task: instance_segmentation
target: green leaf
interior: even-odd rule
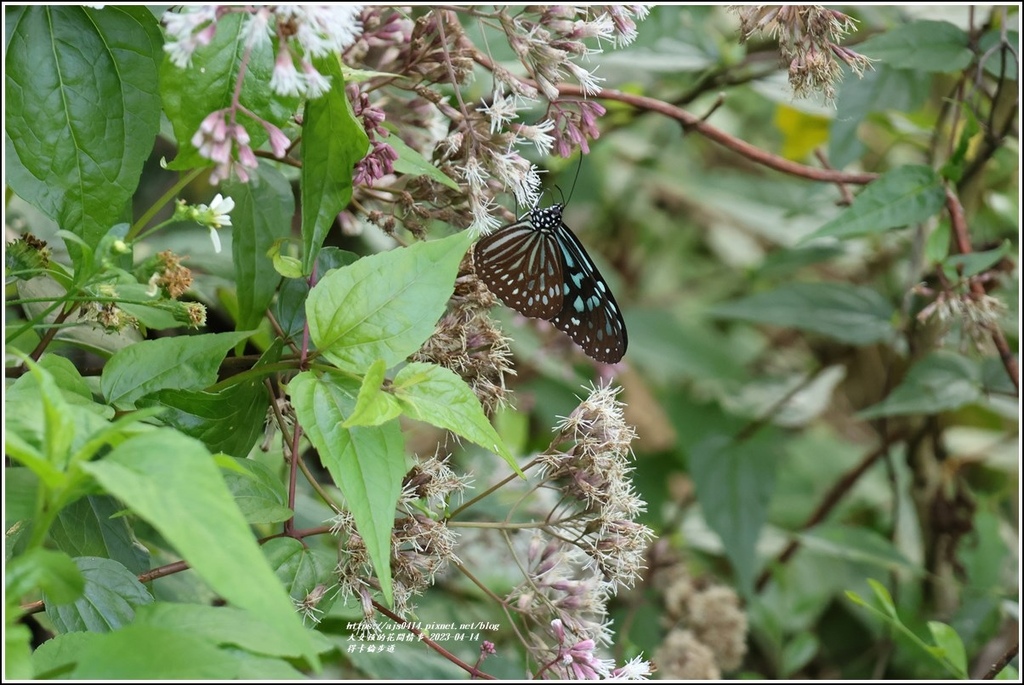
[[[142,396],[168,388],[188,390],[202,389],[216,382],[219,367],[228,351],[250,336],[251,331],[163,338],[144,341],[116,353],[104,367],[101,379],[102,392],[111,404],[129,405]]]
[[[16,383],[20,388],[24,387],[27,394],[31,395],[35,388],[38,392],[38,398],[42,405],[42,425],[35,429],[41,431],[40,441],[34,444],[42,449],[41,457],[46,458],[46,465],[30,462],[23,462],[28,466],[50,487],[55,487],[58,482],[52,469],[66,471],[69,454],[76,436],[76,428],[73,413],[51,375],[39,365],[27,359],[26,361],[32,377],[23,383]],[[25,438],[31,440],[33,437],[31,427],[27,426]],[[18,401],[18,397],[5,397],[5,404]]]
[[[884,62],[895,68],[931,72],[953,73],[961,71],[971,63],[974,55],[969,47],[970,38],[966,32],[947,21],[918,20],[875,35],[857,46],[856,51],[870,58]]]
[[[73,502],[62,508],[49,532],[51,538],[58,547],[73,557],[104,557],[118,562],[136,575],[150,569],[148,550],[136,541],[126,518],[117,515],[124,507],[111,497],[100,495],[89,495]]]
[[[37,678],[44,679],[56,679],[60,677],[66,678],[80,659],[103,634],[79,632],[75,633],[58,634],[38,647],[32,654],[32,662]]]
[[[403,174],[415,176],[426,176],[458,192],[460,188],[456,182],[432,164],[420,153],[406,144],[398,134],[395,128],[385,124],[392,134],[383,141],[392,147],[398,155],[398,159],[394,162],[394,170]]]
[[[139,400],[138,405],[162,407],[160,420],[166,425],[203,442],[212,453],[220,452],[239,458],[245,458],[264,431],[268,401],[266,389],[261,378],[253,377],[215,392],[180,390],[164,390]],[[283,343],[276,343],[266,350],[253,368],[254,372],[261,367],[279,361]]]
[[[305,304],[310,288],[307,280],[301,277],[301,269],[299,269],[296,276],[285,279],[277,298],[272,306],[273,315],[287,336],[297,338],[301,333],[306,321]],[[360,258],[356,254],[330,246],[320,250],[317,262],[316,274],[321,278],[331,270],[353,263]]]
[[[232,232],[232,256],[234,264],[238,298],[238,314],[235,330],[247,330],[255,328],[263,318],[281,279],[267,253],[275,241],[290,236],[294,202],[292,189],[282,174],[267,164],[261,164],[256,172],[251,174],[248,183],[233,181],[223,184],[223,194],[235,200],[235,209],[231,212]]]
[[[302,654],[280,643],[278,631],[263,619],[246,610],[233,607],[215,607],[193,604],[157,602],[139,609],[136,618],[136,625],[167,628],[178,632],[203,638],[209,643],[217,645],[232,645],[255,653],[275,656],[298,657]]]
[[[263,432],[267,406],[266,390],[258,380],[254,380],[233,385],[217,392],[178,390],[164,390],[140,401],[139,406],[159,406],[166,409],[159,417],[163,423],[203,442],[212,453],[220,452],[244,459]]]
[[[226,657],[232,659],[237,662],[238,668],[237,680],[242,681],[254,681],[263,682],[285,680],[309,680],[308,676],[292,667],[287,661],[277,658],[259,656],[243,650],[227,647],[222,650]]]
[[[105,488],[156,529],[209,585],[229,602],[247,610],[277,626],[282,647],[300,652],[314,665],[318,663],[311,641],[294,612],[292,605],[267,563],[224,482],[219,470],[202,444],[169,429],[158,429],[129,439],[115,448],[101,461],[83,465]]]
[[[233,460],[244,473],[225,470],[223,474],[225,481],[245,519],[251,524],[279,523],[287,520],[293,516],[293,512],[287,505],[287,494],[280,478],[270,468],[259,462],[249,459],[240,458]]]
[[[123,219],[157,135],[160,117],[157,70],[161,54],[162,37],[152,11],[142,6],[106,6],[102,11],[84,7],[48,5],[5,9],[7,34],[5,81],[6,179],[13,190],[59,224],[94,248],[112,225]],[[81,249],[69,246],[77,262],[82,257]]]
[[[33,667],[32,634],[27,626],[12,622],[13,611],[8,615],[8,621],[12,621],[5,626],[4,635],[4,654],[3,673],[5,681],[24,680],[30,680],[36,675]]]
[[[757,294],[713,307],[709,313],[715,317],[795,328],[825,335],[852,345],[866,345],[893,339],[895,332],[892,323],[894,309],[882,296],[870,288],[839,283],[814,283],[797,282],[786,284],[772,291]]]
[[[800,632],[786,643],[781,652],[781,658],[780,675],[782,679],[789,679],[808,664],[813,659],[820,649],[820,642],[814,634],[809,632]]]
[[[929,265],[943,261],[949,255],[951,226],[949,220],[941,220],[935,228],[931,231],[926,240],[924,258]]]
[[[326,588],[333,587],[338,583],[334,570],[337,564],[337,558],[319,549],[311,549],[293,538],[274,538],[263,545],[263,551],[278,577],[285,586],[294,601],[301,602],[319,586]],[[319,612],[326,613],[339,596],[337,590],[326,593],[316,608]]]
[[[395,420],[381,426],[344,428],[344,421],[354,410],[358,387],[355,381],[336,376],[316,377],[312,372],[302,372],[289,383],[291,399],[299,421],[343,495],[374,566],[385,598],[389,604],[393,601],[390,568],[391,533],[402,480],[407,470],[401,432]]]
[[[772,440],[761,435],[738,443],[725,436],[718,435],[710,437],[694,447],[689,457],[689,466],[695,483],[697,497],[707,524],[721,537],[727,555],[738,578],[740,591],[747,597],[752,596],[754,579],[757,569],[756,544],[767,515],[768,504],[774,489],[774,471],[776,463]]]
[[[923,573],[921,569],[914,566],[887,538],[872,530],[864,528],[855,528],[839,524],[824,524],[798,536],[805,548],[837,558],[874,565],[889,570],[913,571]]]
[[[209,45],[200,45],[193,54],[190,68],[179,68],[168,58],[160,66],[160,91],[165,112],[173,127],[178,146],[179,154],[167,167],[178,170],[210,166],[212,162],[198,153],[191,140],[208,114],[231,106],[241,69],[245,71],[239,96],[239,103],[256,116],[238,116],[237,123],[245,128],[250,137],[250,146],[256,150],[269,138],[260,118],[281,128],[295,112],[299,102],[299,98],[282,96],[271,91],[269,85],[274,65],[274,47],[270,41],[255,41],[250,45],[245,29],[243,13],[227,13],[217,20],[215,33]]]
[[[395,418],[402,413],[402,407],[395,397],[381,388],[385,378],[386,368],[384,360],[378,360],[371,365],[363,379],[352,414],[345,422],[344,427],[349,428],[355,426],[374,426],[382,424]]]
[[[982,396],[981,387],[981,373],[979,367],[969,359],[949,351],[937,350],[915,364],[904,379],[884,400],[859,412],[856,417],[865,420],[886,416],[914,414],[935,414],[956,409],[980,400]]]
[[[1006,255],[1011,254],[1011,245],[1009,240],[1005,240],[998,248],[985,251],[966,254],[959,254],[950,256],[943,261],[942,266],[947,278],[954,281],[967,278],[982,273],[1002,260]]]
[[[942,650],[944,658],[948,660],[960,673],[961,678],[968,678],[967,668],[968,666],[964,644],[959,635],[950,625],[937,621],[929,621],[928,626],[936,645]]]
[[[41,590],[54,601],[64,603],[73,602],[83,595],[85,579],[73,560],[65,553],[39,548],[34,548],[23,554],[15,557],[6,563],[4,575],[5,598],[7,602],[18,601],[25,595]]]
[[[135,614],[135,608],[154,601],[149,592],[138,580],[135,574],[116,561],[98,557],[80,557],[74,560],[85,579],[84,594],[72,603],[60,603],[44,593],[47,616],[57,631],[63,633],[84,631],[105,632],[118,629],[132,622]]]
[[[927,166],[903,166],[888,172],[875,181],[859,194],[847,210],[834,219],[804,238],[802,242],[824,237],[844,239],[879,233],[921,222],[935,215],[945,203],[945,193],[938,175]]]
[[[519,467],[488,420],[476,396],[463,379],[449,369],[431,364],[414,362],[405,366],[395,377],[393,390],[406,415],[450,431],[502,456],[516,472],[521,474]]]
[[[892,597],[887,588],[879,582],[870,578],[867,581],[880,605],[884,613],[899,623],[898,614]]]
[[[8,531],[13,523],[33,518],[36,514],[35,509],[39,484],[38,476],[27,467],[9,466],[3,470],[4,504],[4,518]]]
[[[345,92],[345,81],[338,56],[315,60],[316,68],[333,82],[331,90],[319,98],[307,101],[303,119],[302,148],[303,163],[300,182],[302,201],[303,274],[310,274],[327,233],[338,214],[347,206],[352,196],[353,166],[367,155],[369,140],[360,122],[356,120]]]
[[[433,331],[453,291],[458,268],[472,238],[466,231],[442,239],[423,242],[362,258],[355,263],[326,275],[310,292],[306,305],[311,338],[320,352],[336,366],[360,374],[379,358],[390,368],[417,350]]]
[[[112,680],[229,680],[238,676],[238,662],[225,656],[223,652],[203,637],[161,627],[146,625],[133,626],[99,636],[81,654],[77,666],[70,675],[74,679],[107,681]]]

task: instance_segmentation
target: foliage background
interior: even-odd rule
[[[622,365],[599,370],[558,334],[501,310],[495,313],[513,340],[515,408],[498,412],[494,426],[518,457],[546,449],[556,417],[570,414],[587,380],[611,376],[622,386],[627,420],[637,426],[635,486],[648,505],[643,521],[657,533],[644,580],[612,601],[616,658],[655,654],[672,624],[656,571],[681,562],[693,578],[730,586],[741,596],[749,628],[746,657],[726,675],[774,678],[935,678],[983,674],[1017,644],[1019,576],[1019,412],[1017,380],[999,358],[991,328],[971,324],[978,286],[1006,307],[995,326],[1015,355],[1019,338],[1019,181],[1016,9],[849,6],[859,28],[847,43],[877,61],[861,80],[846,73],[833,106],[791,96],[774,42],[759,37],[740,45],[736,18],[720,7],[657,7],[642,24],[635,44],[594,57],[606,87],[676,105],[732,137],[803,166],[885,174],[866,189],[773,171],[667,116],[612,97],[577,178],[575,160],[541,159],[547,188],[560,187],[569,199],[566,219],[601,267],[625,312],[631,345]],[[113,677],[107,656],[118,655],[122,675],[172,678],[179,661],[225,658],[201,639],[183,639],[169,610],[130,612],[134,575],[180,559],[192,545],[219,547],[228,525],[254,524],[259,537],[279,532],[282,518],[190,520],[191,533],[179,538],[134,516],[118,517],[127,484],[111,471],[127,435],[84,471],[94,480],[60,484],[66,488],[44,547],[10,533],[14,522],[39,520],[32,475],[9,460],[5,470],[8,621],[44,593],[60,600],[65,568],[46,553],[117,560],[124,572],[92,604],[100,624],[117,630],[77,653],[76,677]],[[250,349],[271,349],[271,331],[258,316],[239,326],[242,294],[227,232],[224,252],[212,254],[206,229],[181,225],[137,244],[136,258],[166,248],[186,256],[196,278],[188,296],[209,306],[207,332],[221,333],[223,353],[247,339],[230,332],[255,328]],[[227,639],[250,674],[271,666],[282,678],[317,650],[333,676],[458,678],[460,670],[418,644],[402,659],[354,657],[266,625],[260,635]],[[224,550],[226,559],[208,558],[199,573],[174,573],[148,583],[154,598],[171,603],[206,603],[232,583],[245,585],[230,602],[270,619],[282,606],[256,599],[269,578],[236,576],[247,550]],[[438,623],[504,619],[452,573],[421,598],[417,619]],[[8,623],[6,674],[20,678],[60,668],[61,658],[40,648],[29,658],[26,624]],[[167,121],[133,198],[136,216],[167,190],[169,174],[156,161],[174,155]],[[52,224],[8,189],[7,234],[27,229],[60,250]],[[101,395],[91,368],[102,362],[76,351],[97,343],[57,338],[48,354],[69,356],[86,379],[78,391],[83,403]],[[251,455],[257,483],[284,507],[281,446]],[[17,383],[9,372],[5,428],[31,426],[52,439],[56,418],[35,408],[12,409]],[[331,645],[342,646],[359,608],[339,602],[325,614],[319,630]],[[29,613],[34,630],[60,634],[96,628],[79,610],[66,615]],[[334,226],[327,243],[364,256],[390,245],[371,225],[357,235],[342,235]],[[301,481],[295,505],[296,529],[313,528],[331,514]],[[498,641],[500,654],[483,667],[499,677],[521,673],[513,642]],[[941,292],[966,304],[941,323],[916,317]],[[197,452],[182,488],[216,477],[209,457]],[[8,350],[33,351],[46,332],[34,331],[6,340]],[[141,664],[123,656],[134,639],[162,647]],[[269,211],[281,227],[293,211],[285,205],[250,207],[255,223]],[[436,433],[407,426],[407,448],[436,444]],[[487,96],[491,80],[481,71],[463,95],[473,102]],[[285,537],[262,547],[275,562],[297,554]],[[19,330],[28,310],[14,303],[5,311],[7,333]],[[999,39],[1001,21],[1015,50],[978,58]],[[161,460],[131,458],[121,465],[153,475]],[[845,206],[844,197],[878,192],[874,207]],[[456,457],[467,468],[485,463],[469,443]],[[487,45],[498,63],[513,56],[494,36]],[[196,202],[214,192],[197,181],[183,191]],[[17,558],[34,571],[22,585],[9,564]],[[917,32],[927,36],[928,52],[905,49]],[[468,563],[487,552],[468,543],[460,553]],[[148,543],[148,560],[128,541],[133,535]],[[960,256],[964,226],[974,262]],[[71,373],[58,362],[50,362],[50,374]],[[473,21],[465,21],[468,35],[480,44]],[[8,261],[8,300],[16,299]],[[273,182],[297,181],[288,169]],[[203,384],[217,382],[216,362]]]

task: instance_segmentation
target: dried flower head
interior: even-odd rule
[[[797,6],[793,5],[771,6],[754,5],[729,7],[741,18],[741,40],[746,41],[753,33],[761,32],[778,40],[782,57],[788,62],[789,80],[796,97],[803,97],[814,91],[820,91],[829,103],[835,100],[835,85],[843,78],[840,63],[844,63],[860,77],[871,65],[870,59],[838,44],[854,27],[854,20],[841,12],[814,5]]]
[[[655,652],[654,660],[663,679],[672,680],[721,680],[721,672],[716,663],[711,649],[696,638],[690,630],[672,629]]]

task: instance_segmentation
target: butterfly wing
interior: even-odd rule
[[[608,363],[616,363],[622,358],[626,350],[628,340],[624,321],[610,289],[581,244],[565,224],[561,223],[556,231],[563,258],[563,303],[561,309],[549,320],[573,339],[589,356],[598,361]]]
[[[561,310],[563,303],[562,252],[555,231],[539,230],[528,217],[500,229],[478,241],[474,251],[474,257],[477,275],[505,304],[528,317],[549,319]]]

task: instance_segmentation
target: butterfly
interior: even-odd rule
[[[567,334],[591,357],[599,362],[616,363],[623,357],[627,346],[627,334],[621,312],[607,284],[579,241],[562,220],[564,204],[560,203],[544,208],[534,208],[512,223],[499,229],[477,241],[474,257],[478,277],[507,305],[526,316],[548,320]]]

